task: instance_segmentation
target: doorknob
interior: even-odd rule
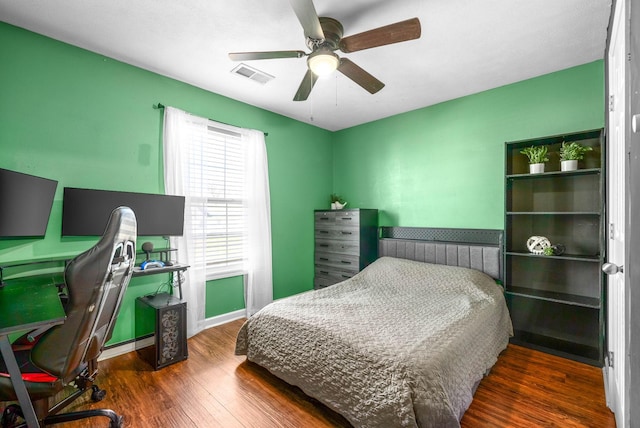
[[[618,273],[622,273],[624,272],[622,264],[621,266],[611,263],[604,263],[602,267],[602,271],[607,274],[609,275],[613,275]]]

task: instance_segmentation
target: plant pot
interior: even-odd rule
[[[543,163],[536,163],[534,164],[529,164],[529,170],[530,174],[532,174],[543,173],[544,171],[545,164]]]
[[[562,160],[561,163],[561,171],[573,171],[578,169],[578,160]]]
[[[339,210],[344,208],[347,204],[347,202],[343,203],[337,202],[335,202],[335,209],[337,209]]]

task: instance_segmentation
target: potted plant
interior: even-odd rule
[[[347,202],[342,199],[339,195],[335,194],[331,194],[331,209],[340,209],[344,208],[347,204]]]
[[[547,156],[548,150],[547,146],[532,146],[524,149],[519,153],[526,155],[529,161],[529,169],[531,174],[544,172],[544,168],[545,162],[549,161]]]
[[[567,143],[563,141],[560,149],[561,171],[572,171],[578,169],[578,161],[583,159],[585,153],[592,150],[592,147],[582,145],[576,142]]]

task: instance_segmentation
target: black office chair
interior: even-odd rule
[[[67,317],[63,324],[50,328],[35,338],[26,336],[15,341],[14,351],[38,418],[44,425],[71,421],[94,416],[104,416],[110,418],[110,427],[122,427],[122,417],[108,409],[97,409],[63,413],[58,413],[87,391],[91,389],[93,401],[100,401],[105,393],[93,384],[97,371],[97,359],[106,343],[111,337],[122,299],[132,274],[135,261],[135,245],[137,226],[134,213],[129,207],[119,207],[112,212],[103,236],[95,246],[74,258],[66,267],[64,274],[67,297],[65,309]],[[17,399],[10,380],[6,375],[7,369],[0,357],[0,401],[13,401]],[[77,389],[73,393],[50,408],[48,400],[70,383]]]

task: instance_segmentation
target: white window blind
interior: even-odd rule
[[[197,249],[195,253],[195,263],[206,266],[207,278],[213,278],[242,272],[244,248],[247,229],[245,206],[245,161],[244,144],[239,133],[208,125],[205,130],[201,127],[195,128],[189,151],[189,168],[188,187],[192,200],[190,213],[194,232],[193,238]]]

